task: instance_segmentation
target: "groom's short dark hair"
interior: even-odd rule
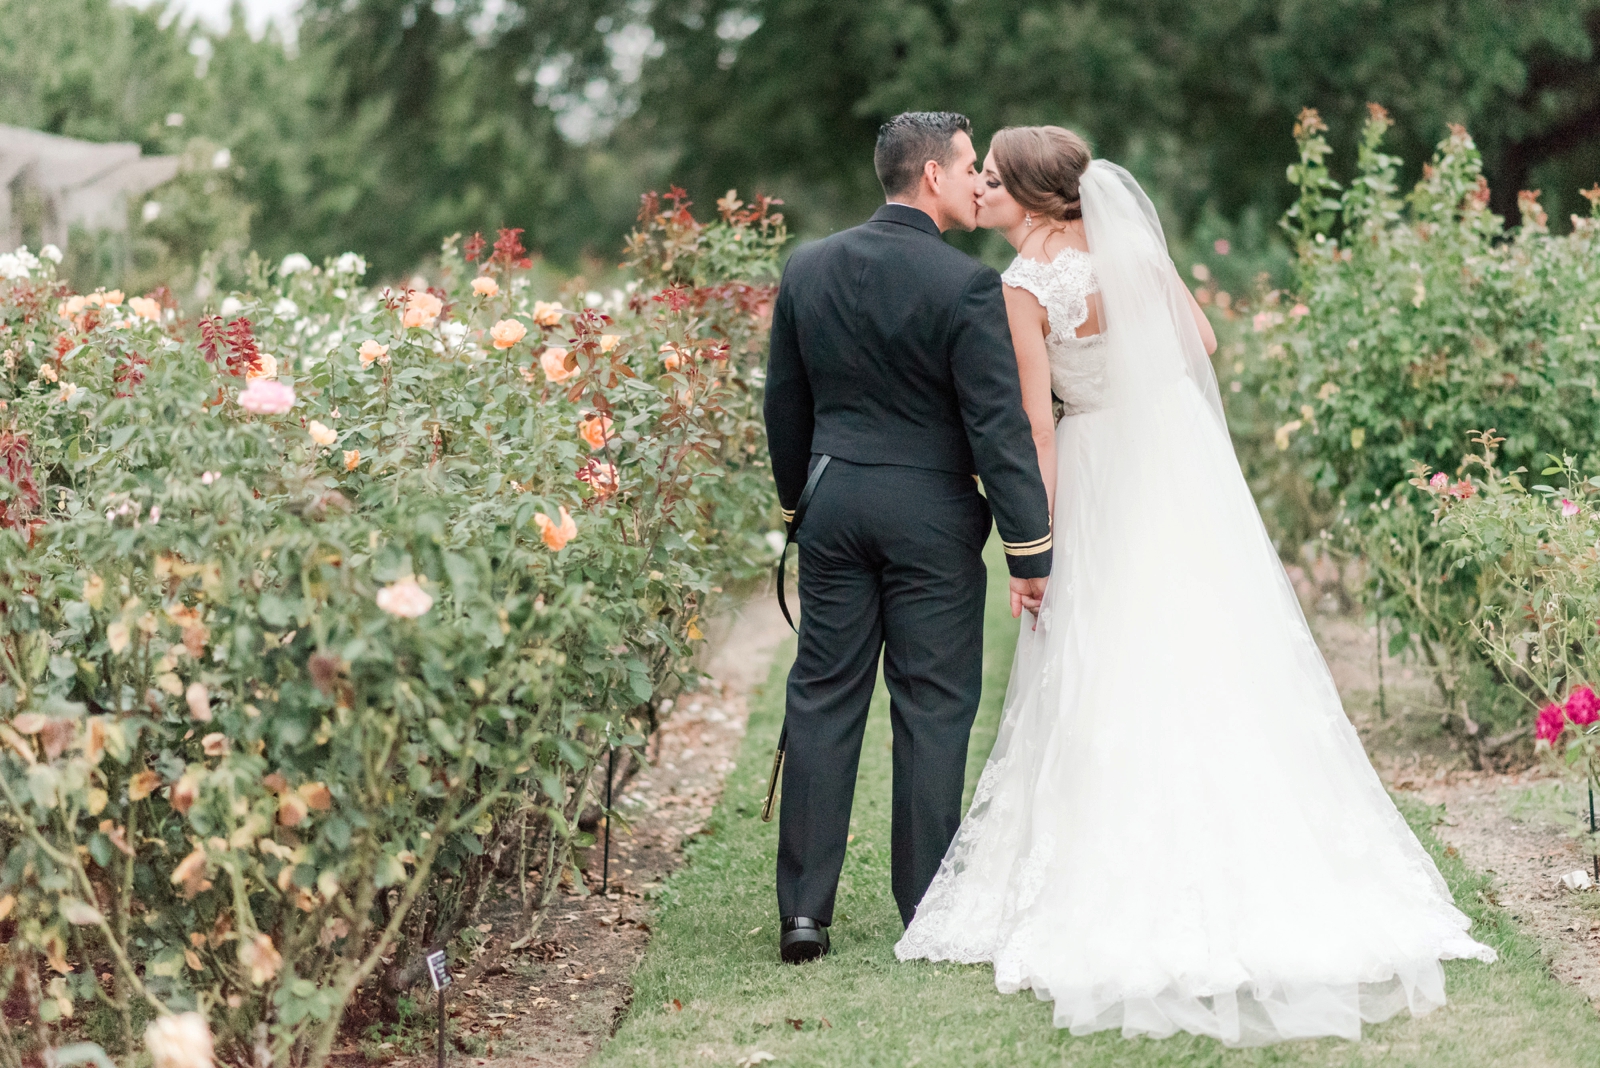
[[[907,112],[895,116],[880,127],[874,155],[875,170],[886,197],[902,196],[914,190],[923,172],[925,163],[930,160],[947,167],[953,155],[952,139],[957,130],[971,134],[971,122],[965,115],[949,112]]]

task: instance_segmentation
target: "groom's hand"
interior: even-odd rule
[[[1014,618],[1018,618],[1025,607],[1030,613],[1038,613],[1048,582],[1048,578],[1034,578],[1028,579],[1012,577],[1010,581],[1010,591],[1011,613]]]

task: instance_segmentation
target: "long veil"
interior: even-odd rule
[[[1193,381],[1221,426],[1226,424],[1215,376],[1190,308],[1188,292],[1170,258],[1157,211],[1134,177],[1120,165],[1095,159],[1079,180],[1085,230],[1101,294],[1108,343],[1115,347],[1107,362],[1107,403],[1114,408],[1135,404],[1155,385],[1181,372]]]
[[[1162,1037],[1181,1029],[1240,1046],[1316,1035],[1360,1036],[1362,1026],[1408,1008],[1417,1015],[1445,1002],[1443,958],[1495,959],[1493,950],[1472,940],[1442,878],[1393,805],[1357,737],[1239,468],[1208,356],[1152,205],[1125,169],[1095,161],[1079,182],[1089,250],[1103,305],[1104,340],[1066,353],[1068,359],[1104,361],[1100,404],[1061,419],[1057,431],[1053,571],[1035,624],[1021,627],[1001,726],[966,818],[896,952],[905,958],[992,962],[999,991],[1031,990],[1054,1003],[1055,1024],[1079,1034],[1105,1029]]]

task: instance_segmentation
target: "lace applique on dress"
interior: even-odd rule
[[[1018,256],[1002,275],[1002,283],[1031,292],[1047,311],[1050,329],[1045,341],[1051,371],[1052,391],[1063,404],[1065,414],[1072,415],[1095,410],[1102,406],[1105,383],[1105,358],[1103,333],[1080,338],[1075,333],[1089,317],[1088,298],[1099,289],[1089,254],[1067,246],[1048,264]]]

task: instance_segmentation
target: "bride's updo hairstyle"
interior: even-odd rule
[[[1062,221],[1081,218],[1079,181],[1092,159],[1090,147],[1080,135],[1061,127],[1045,125],[1004,128],[994,135],[991,145],[999,175],[1007,191],[1025,210],[1047,218]]]

